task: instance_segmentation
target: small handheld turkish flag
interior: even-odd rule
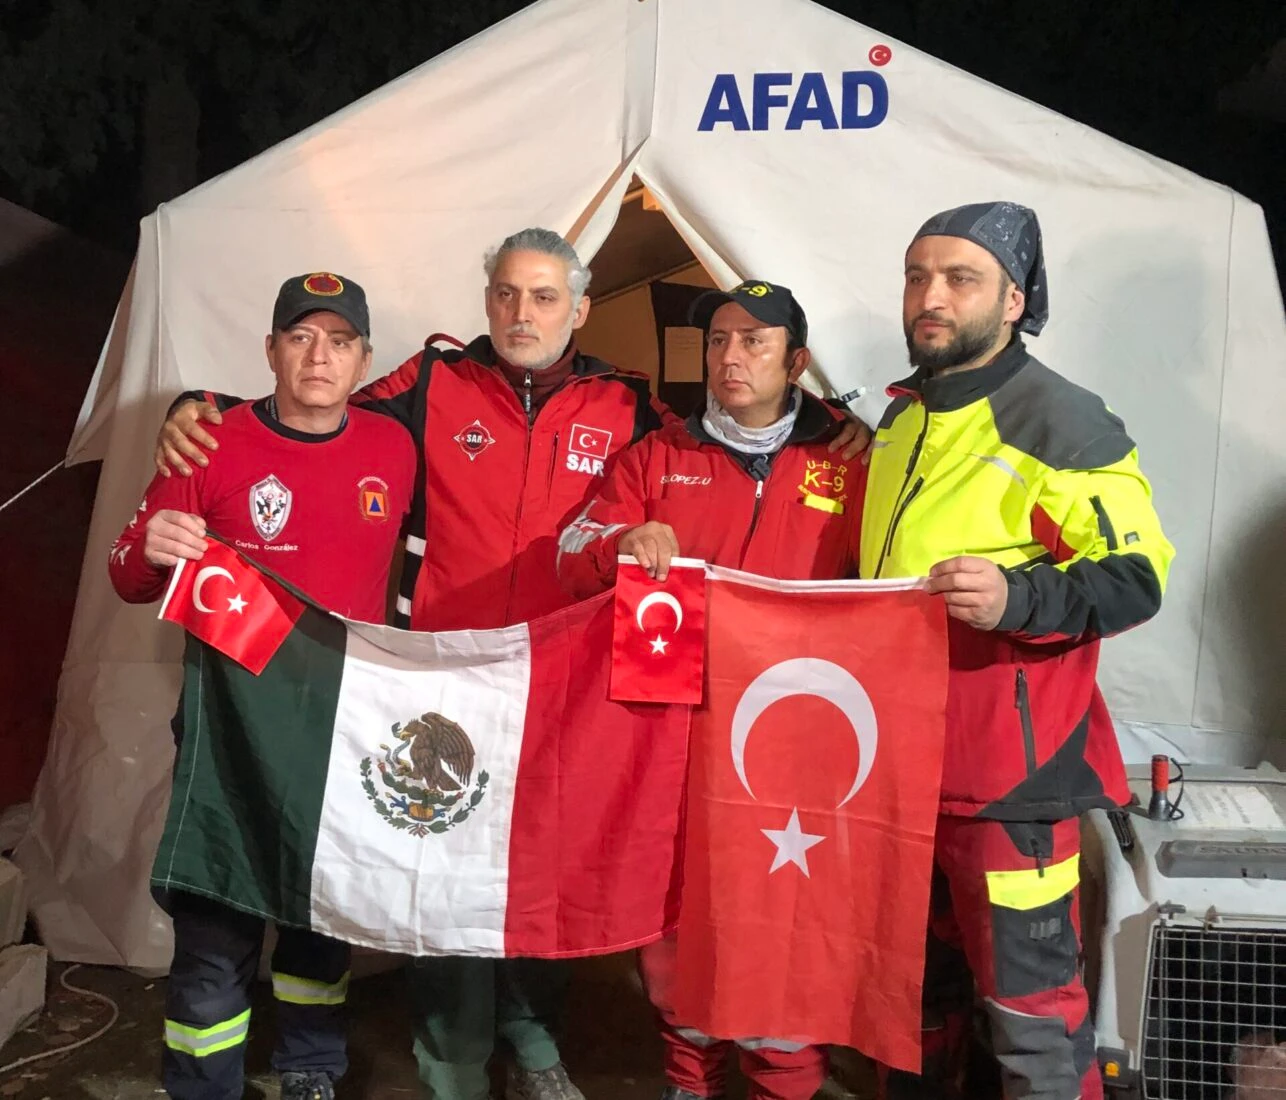
[[[295,625],[307,604],[222,542],[212,540],[200,561],[182,560],[176,566],[158,616],[181,625],[187,631],[258,676]]]
[[[674,558],[665,582],[654,581],[633,558],[622,558],[618,563],[615,597],[612,665],[609,698],[619,701],[698,704],[702,698],[705,640],[705,562],[692,559]]]

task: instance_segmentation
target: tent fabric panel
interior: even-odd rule
[[[1234,195],[1227,265],[1229,312],[1220,389],[1183,386],[1182,400],[1200,402],[1205,414],[1218,424],[1216,501],[1208,533],[1209,549],[1197,688],[1192,724],[1203,729],[1233,732],[1246,731],[1286,740],[1286,679],[1281,672],[1281,655],[1286,652],[1286,585],[1281,568],[1286,556],[1286,437],[1281,428],[1286,403],[1286,317],[1262,210],[1246,198]],[[1176,300],[1176,312],[1187,304]]]

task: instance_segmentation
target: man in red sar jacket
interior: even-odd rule
[[[890,1072],[884,1086],[890,1100],[955,1098],[951,1055],[972,1005],[970,971],[984,1000],[1007,1100],[1099,1100],[1103,1095],[1087,995],[1079,973],[1079,814],[1092,807],[1111,807],[1129,797],[1113,724],[1095,681],[1100,640],[1143,623],[1159,609],[1174,551],[1164,534],[1133,441],[1102,399],[1051,371],[1027,351],[1021,333],[1038,335],[1049,313],[1041,231],[1034,211],[1013,202],[971,204],[933,216],[919,229],[905,256],[904,325],[913,374],[889,389],[894,398],[878,428],[864,503],[860,572],[864,578],[928,575],[928,590],[942,595],[948,615],[950,663],[941,808],[936,837],[937,883],[926,979],[926,1022],[924,1078]]]
[[[516,232],[486,256],[488,332],[460,350],[441,352],[431,346],[353,396],[355,405],[390,416],[409,431],[424,456],[423,487],[414,504],[395,622],[415,630],[483,629],[527,621],[572,602],[554,573],[558,535],[596,491],[621,451],[674,416],[650,396],[647,379],[580,353],[572,336],[587,318],[589,272],[563,237],[543,228]],[[422,1078],[437,1100],[484,1100],[490,1090],[487,1068],[498,1034],[515,1055],[508,1072],[508,1100],[583,1100],[564,1070],[553,1034],[567,984],[568,964],[551,960],[436,958],[418,959],[411,971],[417,1006],[415,1049]],[[198,421],[219,422],[219,411],[199,395],[175,408],[158,438],[157,463],[163,474],[205,464],[211,440]],[[870,439],[866,429],[852,420],[831,444],[833,462],[860,454]],[[225,409],[236,399],[217,398]]]
[[[369,315],[363,291],[356,283],[328,272],[292,278],[282,286],[275,305],[266,356],[277,381],[273,395],[231,410],[214,432],[220,442],[221,460],[190,479],[155,477],[133,518],[110,550],[109,575],[122,599],[142,603],[159,599],[178,560],[200,560],[207,549],[206,532],[216,533],[329,608],[353,619],[383,622],[390,566],[402,519],[410,510],[418,459],[410,439],[385,418],[347,407],[347,398],[371,365]],[[162,1080],[173,1100],[240,1100],[250,1013],[249,989],[258,967],[264,928],[262,918],[180,890],[161,899],[173,918],[174,956],[168,981]],[[349,970],[349,947],[308,930],[282,927],[271,964],[280,1033],[272,1064],[282,1075],[282,1100],[329,1100],[347,1065],[342,1015]]]
[[[661,429],[624,454],[595,497],[560,537],[559,577],[571,592],[584,598],[613,584],[618,554],[631,555],[654,576],[664,579],[673,556],[683,555],[785,579],[835,579],[853,574],[866,467],[833,455],[827,447],[839,428],[839,414],[795,384],[809,362],[806,316],[787,287],[751,280],[726,293],[710,292],[694,302],[691,321],[707,330],[708,394],[704,410]],[[661,1018],[668,1085],[662,1100],[686,1100],[722,1096],[731,1042],[702,1035],[676,1017],[670,1004],[676,946],[671,939],[643,949],[639,959],[649,994]],[[740,1061],[754,1100],[810,1100],[827,1075],[825,1050],[801,1037],[738,1039]]]

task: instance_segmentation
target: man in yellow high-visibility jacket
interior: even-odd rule
[[[1160,606],[1173,549],[1161,529],[1132,439],[1099,397],[1066,380],[1029,355],[1020,333],[1038,334],[1049,314],[1040,229],[1032,210],[1004,202],[969,205],[934,216],[918,231],[906,255],[903,319],[914,374],[889,389],[893,398],[874,440],[861,537],[860,570],[864,578],[925,575],[946,603],[950,629],[950,676],[935,898],[926,986],[926,1076],[886,1073],[883,1086],[888,1099],[953,1096],[952,1066],[970,989],[964,961],[986,1003],[1007,1099],[1069,1100],[1102,1098],[1088,999],[1079,974],[1079,813],[1124,802],[1129,797],[1113,726],[1095,681],[1100,639],[1146,622]]]

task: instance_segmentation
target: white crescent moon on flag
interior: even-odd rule
[[[668,607],[673,611],[675,618],[674,634],[678,632],[683,622],[683,611],[679,601],[669,592],[657,591],[648,594],[639,603],[636,610],[636,620],[639,630],[643,630],[643,618],[647,609],[658,604]]]
[[[737,704],[731,725],[731,752],[737,775],[748,794],[755,797],[747,778],[745,768],[745,748],[754,723],[767,708],[779,700],[796,695],[812,695],[832,703],[841,711],[852,727],[858,744],[859,754],[857,774],[850,789],[836,807],[843,806],[857,794],[869,776],[874,762],[878,740],[878,726],[873,706],[862,684],[845,669],[832,662],[815,658],[794,658],[771,666],[754,679],[746,688]]]
[[[231,581],[235,580],[232,575],[227,569],[221,567],[207,567],[200,570],[197,575],[193,586],[192,595],[193,602],[197,609],[205,613],[214,613],[214,609],[206,606],[202,599],[202,589],[205,582],[212,576],[221,576]]]

